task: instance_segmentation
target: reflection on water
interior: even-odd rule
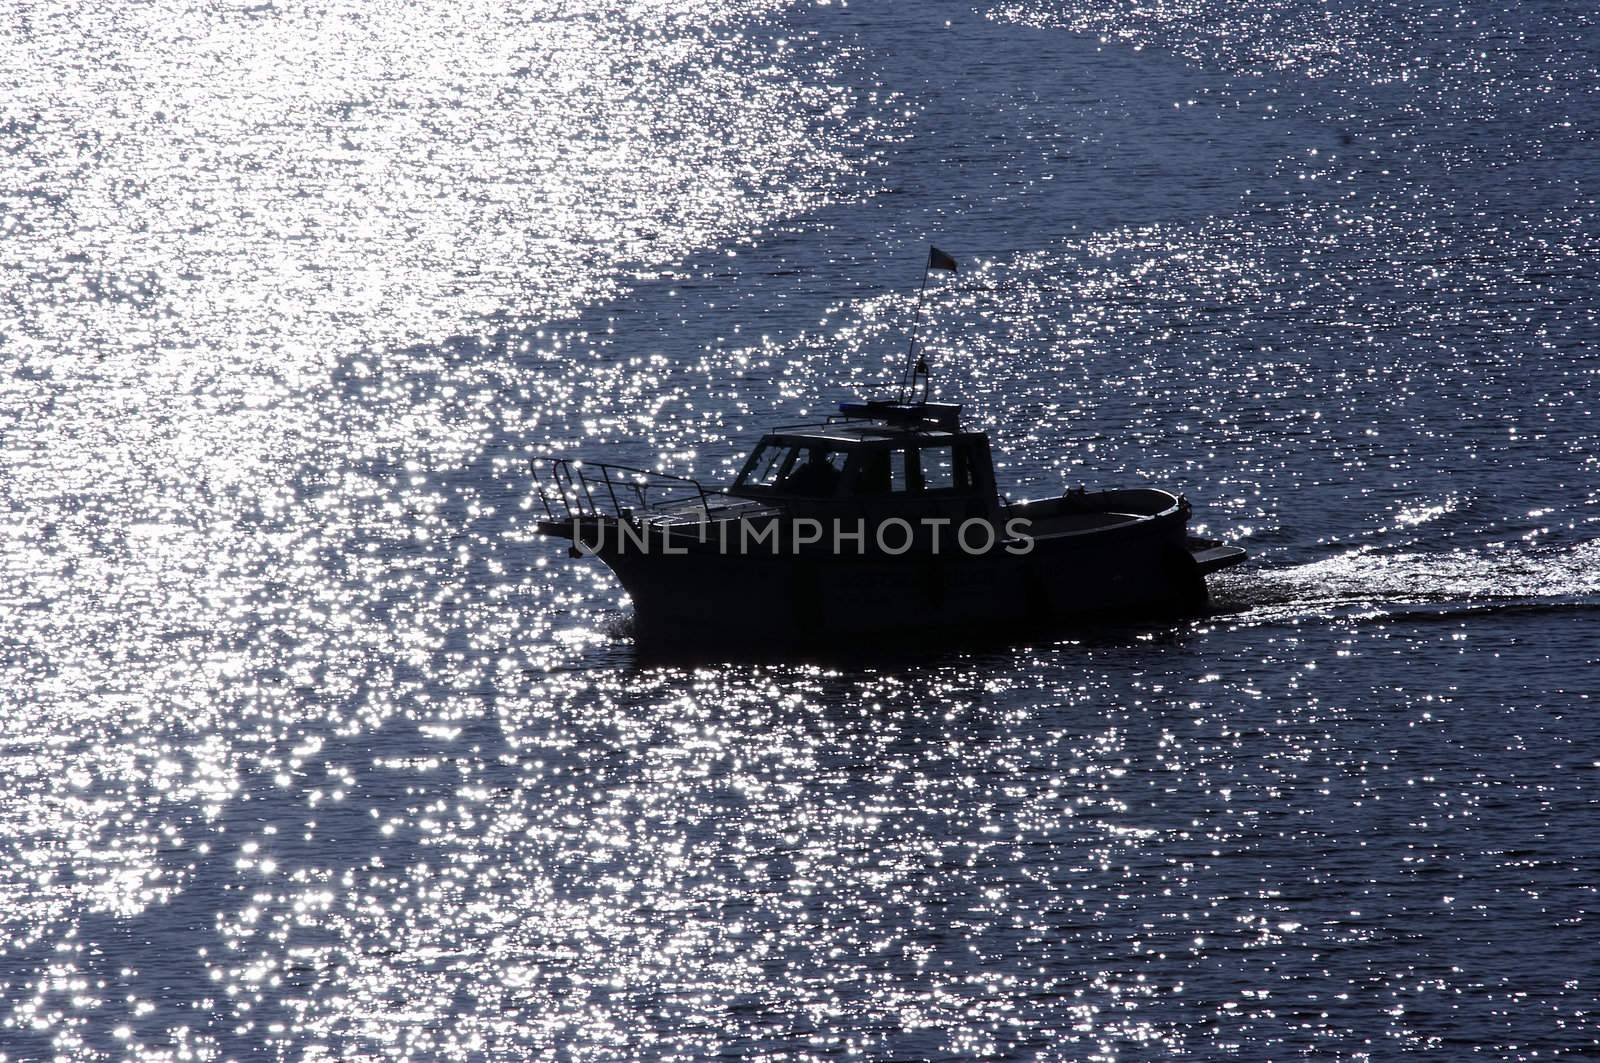
[[[1242,18],[1215,5],[942,5],[904,12],[746,2],[613,8],[6,8],[4,251],[0,585],[0,1056],[7,1058],[919,1058],[1454,1053],[1471,1044],[1505,1057],[1593,1052],[1594,779],[1595,429],[1592,20],[1574,6],[1408,12],[1283,1]],[[531,536],[526,453],[570,448],[721,479],[755,432],[894,377],[919,257],[934,234],[964,265],[931,291],[927,344],[942,386],[968,401],[1020,495],[1088,481],[1185,489],[1207,534],[1244,540],[1260,561],[1216,580],[1218,614],[1190,625],[1073,632],[1041,645],[849,663],[655,667],[632,656],[621,592],[605,572]]]

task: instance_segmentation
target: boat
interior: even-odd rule
[[[711,488],[694,479],[614,464],[555,457],[533,459],[533,478],[544,514],[539,532],[569,541],[572,557],[595,556],[612,570],[633,602],[635,637],[642,646],[758,645],[801,650],[871,638],[922,639],[1038,630],[1096,618],[1171,617],[1203,613],[1209,603],[1205,575],[1245,560],[1244,549],[1187,534],[1191,506],[1182,496],[1151,488],[1064,492],[1054,497],[1008,503],[997,490],[988,436],[962,428],[954,403],[849,402],[823,422],[783,427],[762,436],[731,485]]]
[[[1064,491],[1052,497],[1011,502],[998,489],[988,434],[962,427],[960,404],[930,401],[926,359],[915,358],[895,399],[845,403],[822,421],[776,428],[762,435],[731,484],[719,487],[663,472],[551,455],[531,461],[542,535],[568,540],[571,557],[595,556],[613,571],[632,601],[634,636],[639,647],[709,651],[739,648],[799,652],[830,647],[985,640],[1100,620],[1190,616],[1207,610],[1206,575],[1246,560],[1244,549],[1188,534],[1191,506],[1182,495],[1152,488]]]

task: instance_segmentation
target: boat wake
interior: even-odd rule
[[[1414,620],[1444,619],[1492,613],[1600,610],[1600,539],[1570,548],[1522,550],[1510,546],[1494,550],[1394,553],[1360,550],[1320,561],[1274,569],[1247,569],[1211,579],[1214,612],[1248,623],[1268,624],[1307,618]]]

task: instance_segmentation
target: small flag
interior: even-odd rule
[[[937,248],[930,246],[930,252],[927,269],[948,270],[952,272],[957,272],[957,262],[953,257]]]

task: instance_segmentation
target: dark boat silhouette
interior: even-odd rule
[[[560,458],[533,459],[534,482],[544,513],[539,532],[571,541],[572,556],[595,555],[614,572],[633,601],[639,645],[710,650],[737,647],[784,651],[861,645],[863,640],[988,639],[1095,618],[1137,618],[1194,614],[1207,608],[1206,574],[1246,559],[1243,549],[1187,535],[1190,506],[1182,496],[1155,489],[1069,491],[1055,497],[1012,503],[1000,496],[986,433],[962,429],[959,405],[929,402],[927,362],[911,360],[899,400],[849,403],[821,422],[778,428],[763,436],[730,486],[712,488],[692,479],[611,464]],[[929,265],[953,270],[955,261],[935,250]],[[922,378],[922,401],[907,401]]]
[[[611,464],[554,458],[534,460],[534,478],[545,513],[540,532],[572,541],[573,556],[594,555],[613,570],[634,603],[636,636],[641,644],[703,646],[729,644],[800,648],[878,637],[950,636],[1041,628],[1096,617],[1130,618],[1195,614],[1207,608],[1206,574],[1245,559],[1243,549],[1187,535],[1190,506],[1182,497],[1157,489],[1070,491],[1056,497],[1008,504],[997,491],[987,434],[962,430],[955,404],[851,403],[825,422],[781,428],[763,436],[732,485],[717,490],[690,479]]]

